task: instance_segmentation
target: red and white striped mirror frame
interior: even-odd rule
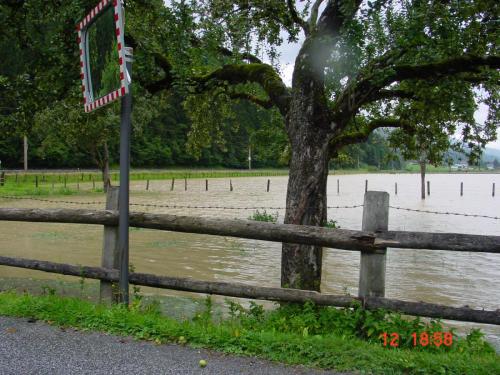
[[[85,112],[89,112],[106,105],[129,93],[129,83],[126,74],[124,30],[123,8],[121,0],[101,0],[77,25],[79,50],[80,52],[80,62],[82,86],[82,90],[84,98],[84,106]],[[109,7],[114,7],[115,32],[117,40],[117,46],[119,59],[120,73],[120,81],[121,83],[119,88],[99,98],[92,98],[92,96],[88,74],[90,70],[88,65],[87,46],[87,33],[88,27]]]

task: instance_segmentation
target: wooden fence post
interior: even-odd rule
[[[103,268],[119,270],[119,259],[120,261],[118,242],[118,226],[104,226],[103,245],[101,264]],[[104,281],[100,281],[100,301],[108,303],[118,303],[118,291],[116,290],[117,286],[112,283]],[[115,187],[109,186],[107,191],[106,202],[106,210],[114,210],[118,211],[119,193],[119,187]]]
[[[430,196],[430,181],[427,181],[427,195]]]
[[[492,186],[492,197],[495,197],[495,183],[493,183]]]
[[[358,293],[359,297],[367,297],[371,296],[384,297],[385,293],[386,252],[386,248],[368,252],[361,251],[361,257],[360,272]],[[387,192],[369,191],[365,194],[362,223],[362,231],[373,231],[388,230],[389,204],[389,195]]]
[[[175,178],[172,178],[171,187],[171,189],[169,190],[173,191],[174,190]]]
[[[206,191],[208,191],[208,179],[206,179]]]
[[[460,187],[460,196],[463,196],[463,182],[461,182]]]
[[[399,194],[398,193],[397,181],[395,184],[395,195]]]
[[[267,182],[267,192],[269,192],[270,188],[270,179],[268,179]]]
[[[337,180],[337,195],[339,195],[340,189],[340,183],[338,178]]]
[[[368,180],[365,180],[365,194],[368,190]]]
[[[4,186],[5,182],[5,172],[1,172],[0,177],[0,186]]]
[[[184,183],[185,181],[184,187],[185,189],[183,190],[187,191],[187,178],[184,178]]]
[[[230,191],[233,191],[233,188],[232,181],[230,178]]]
[[[146,191],[150,190],[149,189],[149,179],[147,179],[146,186]]]
[[[35,186],[37,189],[39,185],[38,180],[38,175],[35,175]]]

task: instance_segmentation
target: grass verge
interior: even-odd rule
[[[349,333],[349,325],[353,324],[352,331],[357,331],[363,309],[343,309],[321,308],[308,304],[301,306],[288,305],[268,312],[260,306],[252,304],[249,310],[229,301],[230,317],[215,322],[211,315],[211,301],[207,299],[205,308],[193,320],[179,321],[161,315],[155,304],[144,305],[137,299],[129,309],[119,306],[109,307],[94,304],[74,298],[66,298],[54,295],[36,296],[3,291],[0,295],[0,315],[33,318],[46,321],[54,325],[135,337],[160,343],[173,342],[198,347],[204,347],[234,354],[256,356],[275,361],[343,371],[356,370],[364,373],[397,374],[500,374],[500,357],[475,334],[473,338],[456,339],[452,347],[428,348],[384,348],[377,339],[371,341]],[[365,315],[363,322],[368,323],[368,329],[379,322],[382,329],[430,329],[433,327],[412,321],[410,327],[399,321],[386,320],[369,323],[376,315]],[[437,322],[434,328],[441,329]]]

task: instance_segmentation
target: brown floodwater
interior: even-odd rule
[[[138,272],[214,281],[232,281],[262,286],[280,286],[280,243],[140,229],[130,232],[130,261]],[[389,249],[387,255],[386,296],[390,298],[437,303],[454,306],[468,305],[475,308],[500,309],[500,254],[489,254],[399,249]],[[430,174],[427,179],[431,182],[431,195],[424,201],[419,199],[419,176],[415,174],[360,174],[356,175],[330,175],[328,189],[328,206],[362,205],[366,178],[370,189],[390,192],[390,205],[421,210],[450,211],[462,213],[500,216],[500,190],[495,198],[491,193],[493,181],[500,187],[500,174]],[[188,180],[187,192],[183,180],[177,180],[171,192],[171,181],[151,181],[149,191],[145,191],[145,181],[131,182],[131,202],[137,204],[192,206],[255,207],[283,207],[285,203],[287,177],[271,177],[270,192],[266,192],[267,177],[232,178],[233,191],[229,191],[229,179],[209,179],[209,190],[205,192],[205,179]],[[0,222],[0,255],[13,256],[83,265],[99,265],[102,242],[102,227],[88,225]],[[389,229],[402,230],[500,235],[500,220],[449,215],[438,215],[390,209]],[[357,294],[360,256],[358,252],[327,249],[324,252],[322,292],[339,294],[344,293]],[[144,206],[132,206],[131,210],[211,217],[246,218],[255,210],[247,209],[172,208]],[[59,196],[50,200],[100,203],[84,206],[37,201],[0,199],[0,207],[50,207],[103,208],[104,195],[84,194],[77,196]],[[361,229],[362,208],[330,208],[327,218],[336,220],[343,229]],[[63,279],[63,276],[0,266],[0,278]],[[500,348],[500,327],[482,325],[488,336]],[[268,213],[278,213],[278,220],[283,220],[284,209],[270,209]],[[147,289],[149,293],[172,294],[168,291]],[[464,182],[464,195],[460,196],[460,182]],[[394,194],[394,183],[398,183],[398,195]],[[461,323],[458,327],[471,327],[476,325]],[[337,178],[340,184],[340,194],[337,194]]]

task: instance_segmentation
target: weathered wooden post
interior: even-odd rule
[[[395,195],[399,194],[398,193],[398,190],[397,183],[395,183]]]
[[[184,183],[184,186],[186,192],[187,190],[187,178],[184,178],[185,185]]]
[[[361,258],[359,284],[358,293],[359,297],[366,297],[370,296],[385,297],[385,291],[386,253],[386,249],[377,249],[376,251],[361,251]],[[362,230],[367,231],[381,231],[388,230],[389,204],[389,195],[387,192],[369,191],[365,194],[362,223]]]
[[[175,178],[172,178],[171,187],[171,189],[169,190],[173,191],[174,190]]]
[[[206,191],[208,191],[208,179],[206,179],[206,185],[205,183],[206,187]]]
[[[149,179],[147,179],[146,186],[146,191],[150,190],[149,189]]]
[[[119,233],[118,226],[104,226],[103,247],[101,263],[101,266],[105,268],[118,270],[120,263],[120,257],[118,243]],[[117,303],[119,300],[118,286],[106,281],[100,281],[100,302]],[[110,186],[107,191],[106,202],[106,210],[111,210],[118,211],[119,205],[119,187],[114,187]]]
[[[461,182],[460,187],[460,196],[463,196],[463,182]]]
[[[230,178],[230,191],[233,191],[233,188],[232,181]]]
[[[5,172],[1,172],[0,175],[0,186],[4,186],[5,182]]]
[[[37,189],[39,185],[38,184],[38,175],[35,175],[35,186]]]
[[[340,183],[338,178],[337,180],[337,195],[339,195],[340,189]]]
[[[365,180],[365,194],[368,190],[368,180]]]
[[[429,197],[430,193],[430,181],[427,181],[427,194]]]
[[[270,188],[270,179],[268,179],[267,182],[267,192],[269,192]]]
[[[495,183],[493,183],[492,186],[492,197],[495,197]]]

